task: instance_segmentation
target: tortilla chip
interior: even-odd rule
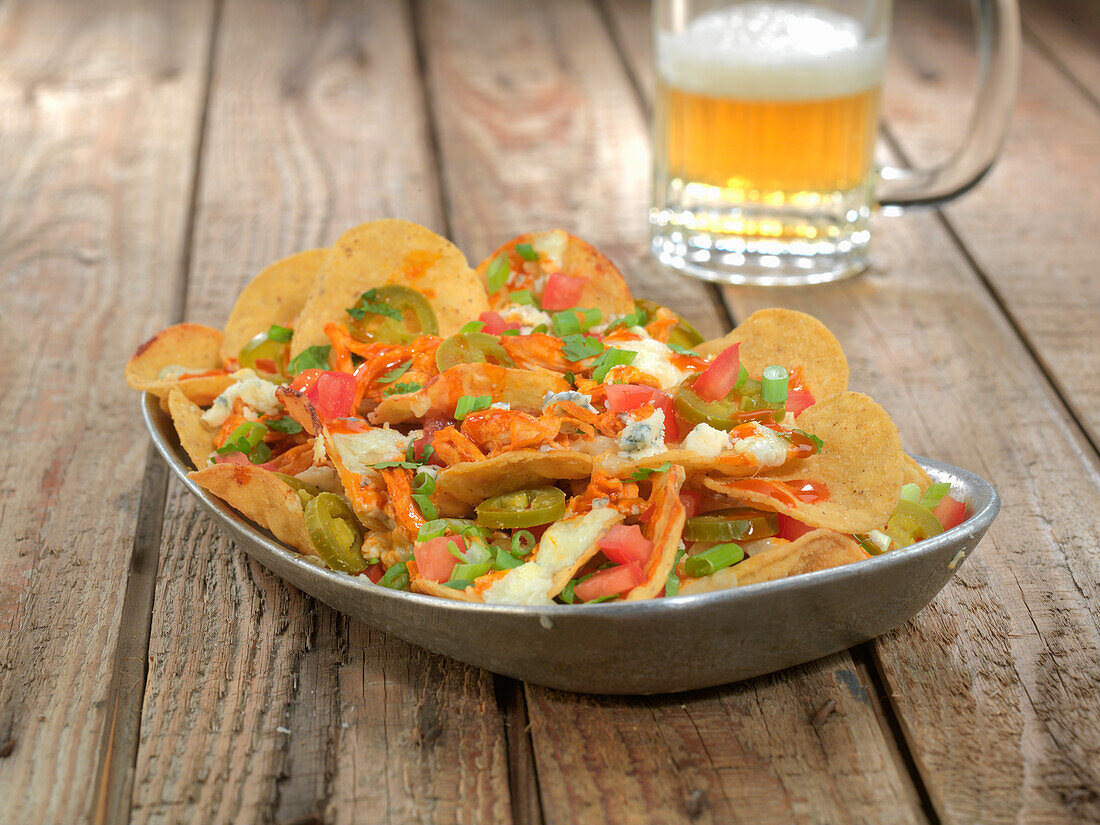
[[[530,450],[516,450],[480,461],[462,463],[441,471],[437,477],[433,502],[439,497],[452,499],[473,507],[492,496],[566,479],[582,479],[592,475],[593,457],[582,453],[563,449],[550,451]]]
[[[918,463],[910,456],[906,453],[904,460],[903,483],[912,483],[917,484],[921,491],[922,495],[926,492],[932,483],[932,479]]]
[[[373,424],[417,422],[426,417],[453,418],[457,401],[461,396],[491,395],[494,401],[508,403],[511,409],[536,414],[542,413],[542,401],[546,394],[566,391],[570,387],[561,375],[545,370],[518,370],[485,363],[470,363],[455,365],[429,381],[425,387],[413,393],[385,397],[368,417]]]
[[[266,331],[274,324],[290,328],[302,308],[322,263],[328,254],[329,249],[311,249],[284,258],[269,265],[253,278],[240,294],[227,321],[220,350],[222,360],[238,356],[240,349],[255,336]]]
[[[645,526],[644,534],[655,546],[645,569],[646,580],[629,591],[623,600],[629,601],[653,598],[664,591],[669,574],[674,566],[686,517],[686,510],[678,495],[687,475],[682,466],[673,465],[667,472],[654,476],[653,488],[649,501],[654,510]]]
[[[883,527],[896,505],[904,471],[904,456],[896,427],[885,411],[868,396],[852,391],[825,399],[804,411],[796,420],[798,427],[821,438],[823,445],[821,452],[779,470],[760,473],[754,480],[705,478],[704,485],[735,500],[767,510],[785,513],[810,526],[828,528],[843,533],[861,533]],[[812,481],[827,486],[829,494],[827,499],[818,501],[782,500],[768,493],[744,488],[758,481],[797,482]]]
[[[209,428],[201,421],[203,410],[188,399],[180,389],[172,388],[167,398],[168,410],[178,435],[181,446],[190,458],[197,470],[209,466],[209,458],[215,448],[214,439],[216,431]]]
[[[732,478],[741,478],[753,476],[762,472],[761,465],[750,459],[746,462],[739,454],[727,453],[729,460],[724,460],[702,456],[688,450],[674,449],[641,459],[623,460],[614,453],[597,457],[597,466],[605,473],[621,478],[629,477],[634,471],[643,468],[656,469],[667,463],[682,466],[690,476],[710,473]],[[773,470],[778,468],[767,468]]]
[[[408,286],[421,292],[435,310],[441,336],[447,337],[456,334],[462,326],[489,309],[487,295],[483,285],[459,249],[444,238],[419,225],[401,220],[385,219],[360,225],[343,234],[324,260],[297,320],[291,346],[291,358],[311,346],[329,344],[323,328],[326,323],[348,321],[347,308],[354,306],[364,291],[387,284]]]
[[[573,277],[587,278],[576,304],[581,308],[600,308],[606,321],[631,313],[634,309],[633,297],[622,275],[608,258],[588,243],[559,229],[523,234],[505,243],[479,264],[476,272],[486,284],[489,265],[501,252],[508,255],[511,270],[515,271],[525,267],[544,276],[557,272]],[[540,257],[538,263],[525,261],[515,249],[518,244],[529,244]],[[491,306],[498,308],[508,302],[511,290],[506,286],[490,297]],[[541,299],[543,293],[537,292],[535,296]]]
[[[280,541],[307,555],[317,555],[305,525],[302,505],[296,493],[275,473],[258,467],[232,464],[218,464],[189,474],[190,478],[210,492],[221,498],[240,513],[268,530]]]
[[[852,537],[829,530],[818,529],[801,536],[796,540],[762,552],[710,576],[683,580],[679,591],[680,595],[689,595],[770,581],[809,572],[828,569],[871,557]]]
[[[752,377],[759,378],[764,368],[778,363],[790,369],[800,368],[805,386],[818,402],[831,395],[847,390],[849,371],[847,361],[840,344],[828,328],[813,316],[789,309],[772,308],[757,311],[724,337],[703,343],[694,349],[701,354],[711,358],[734,343],[741,342],[740,361]]]
[[[313,405],[304,392],[285,387],[279,387],[275,392],[278,401],[283,404],[288,415],[300,425],[309,436],[315,436],[322,431],[322,423]]]
[[[201,373],[221,369],[222,363],[219,353],[223,335],[220,331],[204,325],[184,323],[169,327],[142,344],[128,362],[125,369],[126,382],[134,389],[150,392],[163,400],[174,387],[178,387],[189,399],[201,406],[207,406],[234,381],[225,372],[182,378],[178,376],[161,377],[162,370],[171,367],[183,367],[190,373]]]

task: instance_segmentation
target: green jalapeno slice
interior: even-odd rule
[[[564,515],[566,498],[563,490],[550,486],[543,486],[502,494],[486,500],[476,507],[477,523],[493,529],[514,529],[534,527],[556,521]]]
[[[368,564],[360,552],[362,541],[362,530],[350,507],[344,499],[333,493],[321,492],[307,502],[304,513],[305,525],[318,555],[331,569],[354,574],[362,572]]]
[[[283,379],[287,376],[287,369],[289,349],[288,342],[271,339],[268,330],[256,335],[241,348],[238,355],[238,362],[241,368],[253,369],[258,373]]]
[[[677,389],[674,405],[680,415],[694,425],[705,423],[714,428],[729,431],[751,419],[769,415],[779,422],[785,417],[785,404],[769,404],[760,400],[758,396],[741,394],[737,387],[724,399],[711,402],[705,401],[694,391],[693,386],[696,376],[692,374]]]
[[[931,511],[917,503],[904,499],[900,499],[896,508],[888,521],[885,532],[899,548],[908,546],[922,540],[942,533],[943,529],[938,520]]]
[[[756,540],[774,536],[778,531],[778,520],[776,514],[744,508],[730,508],[707,513],[688,519],[685,525],[683,536],[688,541],[720,542]]]
[[[691,349],[704,341],[703,337],[694,326],[678,313],[670,310],[677,319],[677,323],[672,329],[667,343]],[[636,310],[644,310],[647,314],[650,321],[654,318],[658,309],[669,309],[649,299],[637,299],[634,303]]]
[[[423,294],[407,286],[391,284],[374,288],[366,293],[353,309],[362,314],[359,318],[353,317],[348,326],[350,334],[357,340],[400,345],[410,343],[419,335],[438,335],[438,322],[433,309]]]
[[[468,363],[490,363],[511,368],[516,365],[495,336],[480,332],[458,333],[443,341],[436,351],[436,364],[441,372],[459,364]]]

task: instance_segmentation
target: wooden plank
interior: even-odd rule
[[[177,485],[169,499],[134,797],[135,821],[508,822],[510,814],[505,738],[489,675],[410,647],[348,620],[279,581],[225,540]],[[441,229],[442,221],[407,10],[402,4],[302,4],[253,0],[223,7],[201,176],[187,317],[221,325],[239,288],[266,263],[295,250],[332,242],[340,231],[369,218],[398,215]]]
[[[0,822],[73,822],[91,819],[101,743],[121,687],[111,680],[116,648],[127,646],[132,628],[119,628],[147,456],[135,395],[122,383],[121,367],[138,342],[169,321],[180,273],[208,44],[211,4],[102,4],[96,8],[57,3],[7,3],[0,11],[0,382],[0,620]],[[150,504],[159,508],[154,477]]]
[[[1019,96],[1009,140],[990,176],[975,191],[946,209],[944,213],[1079,420],[1083,423],[1094,444],[1100,444],[1100,352],[1095,321],[1100,315],[1100,279],[1093,276],[1100,266],[1100,247],[1084,240],[1100,235],[1100,213],[1093,195],[1100,185],[1100,111],[1034,48],[1025,43]],[[917,164],[944,157],[962,131],[971,98],[976,59],[965,6],[954,3],[903,2],[897,6],[898,47],[889,68],[885,99],[885,117],[905,154]]]
[[[1074,822],[1100,819],[1097,773],[1100,725],[1092,709],[1100,666],[1096,597],[1100,563],[1092,549],[1100,542],[1097,459],[979,278],[932,213],[876,222],[875,271],[853,282],[797,290],[729,289],[725,294],[736,316],[777,303],[815,313],[836,331],[849,356],[855,388],[870,392],[895,416],[908,449],[973,469],[994,481],[1005,500],[1004,510],[979,552],[933,604],[910,624],[875,642],[876,658],[910,750],[936,814],[944,822]],[[959,37],[939,22],[950,10],[924,11],[910,3],[900,6],[896,49],[923,71],[931,85],[944,82],[937,67],[959,65],[963,58],[953,45],[947,54],[935,45]],[[897,101],[897,61],[891,71],[897,112],[918,106],[913,81]],[[1032,210],[998,211],[1007,224],[1001,235],[1023,230]],[[1034,128],[1028,106],[1017,130]],[[1051,198],[1046,186],[1034,194]]]
[[[634,288],[686,311],[709,332],[719,330],[725,319],[712,307],[708,288],[653,267],[646,253],[645,202],[649,158],[641,109],[595,9],[582,2],[466,4],[439,2],[419,5],[430,88],[437,118],[455,235],[461,245],[484,254],[510,235],[544,225],[563,225],[631,263],[624,269]],[[858,686],[851,657],[844,653],[817,664],[725,689],[657,700],[593,699],[528,687],[527,695],[546,822],[663,821],[875,821],[885,814],[894,821],[922,821],[920,811],[889,751],[870,705],[847,690]],[[809,721],[829,698],[835,698],[842,712],[820,732]]]
[[[1091,100],[1094,106],[1100,106],[1100,50],[1097,46],[1100,41],[1100,10],[1095,3],[1084,0],[1023,0],[1021,8],[1025,37],[1038,48],[1045,58],[1062,68]]]

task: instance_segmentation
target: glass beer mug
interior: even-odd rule
[[[873,163],[891,8],[891,0],[802,0],[795,2],[688,0],[655,0],[654,21],[657,88],[653,128],[654,172],[650,218],[653,253],[661,262],[698,277],[717,282],[771,285],[829,282],[865,269],[872,208],[938,204],[966,192],[987,172],[1002,144],[1016,91],[1020,49],[1019,20],[1015,0],[974,0],[981,63],[978,97],[964,143],[945,163],[927,170],[875,169]]]

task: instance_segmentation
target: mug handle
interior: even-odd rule
[[[977,95],[964,141],[946,161],[926,169],[909,169],[884,166],[880,171],[880,182],[875,193],[879,206],[891,210],[915,206],[933,206],[956,198],[975,186],[990,169],[1005,140],[1018,85],[1021,50],[1020,18],[1016,0],[973,0],[972,6],[977,27],[979,61],[979,81]]]

